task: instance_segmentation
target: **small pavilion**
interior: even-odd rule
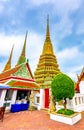
[[[31,93],[31,91],[38,92],[35,90],[38,90],[40,88],[38,84],[35,82],[29,65],[28,60],[27,60],[25,55],[26,49],[26,44],[27,36],[27,32],[26,34],[24,44],[22,51],[17,63],[14,68],[11,68],[11,62],[14,46],[13,47],[10,54],[9,58],[2,72],[1,74],[0,72],[0,83],[3,84],[4,84],[10,87],[9,89],[3,89],[1,90],[0,88],[0,107],[4,105],[6,102],[7,106],[6,109],[9,110],[11,109],[11,104],[13,104],[18,103],[24,101],[22,102],[27,102],[27,99],[28,101]]]

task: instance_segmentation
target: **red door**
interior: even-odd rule
[[[45,92],[45,102],[44,106],[45,108],[49,108],[49,89],[48,88],[44,90]]]

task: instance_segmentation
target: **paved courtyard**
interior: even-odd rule
[[[74,125],[73,126],[61,123],[51,120],[50,120],[49,116],[46,111],[40,110],[42,111],[38,111],[37,110],[33,111],[25,111],[14,113],[5,113],[3,123],[1,120],[0,123],[0,130],[84,130],[84,112],[82,113],[82,117],[81,121],[80,121]]]

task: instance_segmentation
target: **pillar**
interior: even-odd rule
[[[44,96],[44,89],[40,89],[40,109],[43,108],[44,108],[44,99],[45,101]]]
[[[6,92],[8,90],[1,90],[2,92],[1,91],[0,102],[0,107],[4,105],[5,98]]]
[[[13,90],[12,99],[11,100],[11,104],[15,104],[16,99],[17,95],[17,90]]]

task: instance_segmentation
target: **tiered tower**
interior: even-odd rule
[[[50,83],[47,81],[51,81],[51,80],[54,76],[60,72],[56,57],[54,54],[53,49],[53,48],[50,37],[49,24],[49,16],[47,19],[46,35],[45,41],[43,47],[42,54],[40,56],[38,64],[36,69],[34,73],[34,77],[36,82],[42,87],[46,87],[45,86],[46,83],[44,82]]]

